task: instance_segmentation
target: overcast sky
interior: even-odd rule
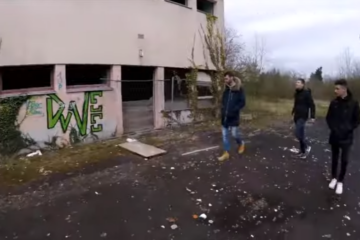
[[[360,0],[241,0],[225,0],[225,14],[226,22],[238,31],[248,46],[252,44],[255,34],[259,35],[265,40],[271,64],[286,69],[291,69],[306,73],[313,71],[318,67],[322,65],[325,73],[331,73],[336,71],[336,58],[348,46],[354,54],[360,57]]]

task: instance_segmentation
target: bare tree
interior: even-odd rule
[[[249,56],[248,56],[252,64],[256,65],[260,72],[261,72],[264,70],[265,64],[267,60],[267,56],[268,52],[266,48],[266,42],[264,38],[259,36],[260,35],[255,34],[254,38],[254,42],[250,49],[249,50]]]
[[[254,38],[253,44],[248,47],[244,53],[241,60],[241,66],[242,72],[244,72],[246,76],[247,80],[258,80],[259,76],[263,71],[264,73],[265,66],[268,60],[268,55],[269,53],[266,47],[266,42],[264,38],[257,35],[255,35]]]
[[[343,51],[337,58],[338,66],[338,73],[340,77],[349,78],[356,77],[360,76],[360,60],[356,59],[350,48],[346,47]]]
[[[266,64],[268,60],[268,53],[266,46],[266,42],[264,38],[257,35],[254,36],[254,40],[252,44],[248,47],[241,41],[241,37],[236,30],[229,25],[226,25],[225,30],[224,39],[226,62],[226,68],[234,70],[243,73],[244,80],[257,80],[259,76],[264,70]]]
[[[225,27],[224,42],[225,48],[226,66],[228,69],[232,69],[234,70],[238,69],[241,64],[243,51],[244,49],[244,44],[240,41],[240,36],[236,30],[232,27],[230,25],[226,25]]]

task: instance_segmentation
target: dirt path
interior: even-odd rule
[[[265,132],[249,133],[247,150],[244,156],[233,155],[232,160],[220,165],[216,159],[219,149],[185,156],[180,154],[198,148],[214,146],[221,143],[220,133],[203,133],[181,144],[165,146],[170,153],[161,157],[146,161],[137,157],[126,159],[119,158],[117,166],[105,169],[92,174],[77,176],[27,194],[5,198],[0,201],[1,216],[0,221],[0,239],[52,240],[63,239],[85,239],[138,240],[151,239],[158,240],[177,239],[181,240],[270,239],[310,240],[325,239],[360,239],[360,221],[359,164],[355,159],[360,153],[360,148],[354,148],[350,170],[343,197],[337,199],[327,187],[327,171],[329,163],[329,155],[326,142],[326,131],[323,124],[319,122],[308,130],[313,146],[311,157],[305,161],[291,158],[291,153],[288,149],[297,144],[287,130],[276,130]],[[192,214],[207,214],[207,220],[193,219]],[[177,229],[172,230],[167,218],[175,218]]]

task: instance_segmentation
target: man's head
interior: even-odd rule
[[[340,79],[336,81],[335,80],[334,86],[335,84],[335,89],[334,91],[337,97],[345,97],[347,94],[347,81],[344,79]]]
[[[295,84],[295,88],[299,90],[304,88],[305,84],[305,80],[302,78],[300,78],[296,80]]]
[[[224,75],[224,80],[226,84],[230,84],[234,82],[234,74],[231,72],[226,72]]]

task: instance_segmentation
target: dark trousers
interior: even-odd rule
[[[300,151],[301,153],[305,153],[307,147],[305,135],[305,128],[306,120],[304,119],[299,119],[295,121],[295,135],[296,137],[299,142],[300,146]]]
[[[331,145],[332,155],[332,178],[336,178],[339,182],[343,182],[347,170],[349,154],[350,150],[350,145],[343,145],[333,144]],[[341,164],[340,173],[338,176],[338,168],[339,156],[341,160]],[[341,155],[340,157],[340,153],[341,151]]]

